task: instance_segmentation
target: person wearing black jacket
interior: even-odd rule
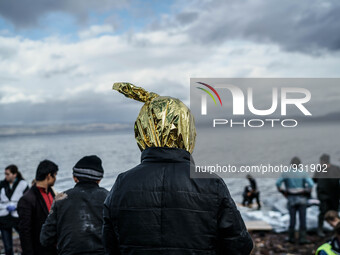
[[[316,172],[313,179],[316,184],[317,182],[317,196],[320,201],[320,205],[318,221],[318,230],[317,232],[320,237],[324,237],[325,235],[323,231],[323,227],[324,217],[327,211],[332,210],[339,211],[340,187],[340,167],[330,164],[330,156],[324,153],[320,158],[320,163],[323,168],[325,164],[327,167],[324,171]]]
[[[76,183],[75,187],[57,195],[49,215],[42,229],[40,237],[41,244],[47,246],[57,244],[58,254],[66,255],[77,254],[104,254],[104,250],[102,242],[103,206],[104,201],[108,193],[106,189],[99,187],[99,183],[102,178],[104,172],[100,158],[96,156],[87,156],[79,160],[73,169],[73,178]]]
[[[4,245],[6,255],[13,255],[13,241],[12,234],[13,228],[17,230],[18,228],[18,221],[17,204],[19,200],[28,189],[28,184],[23,178],[16,165],[10,165],[5,168],[5,179],[0,182],[0,223],[1,235]]]
[[[22,250],[22,255],[52,255],[57,254],[55,246],[47,247],[43,247],[40,242],[40,231],[49,213],[55,194],[52,188],[55,182],[58,169],[57,165],[51,161],[45,160],[39,163],[36,173],[36,182],[21,198],[18,203],[19,225],[19,233]]]
[[[250,254],[254,244],[249,234],[224,181],[220,178],[190,178],[190,168],[194,168],[191,156],[194,146],[196,132],[193,117],[190,111],[180,100],[168,97],[160,97],[154,93],[149,93],[128,83],[113,84],[115,89],[129,97],[145,102],[135,123],[135,135],[138,145],[141,150],[141,164],[124,173],[119,174],[113,187],[104,203],[104,215],[103,240],[106,254],[113,255],[137,254],[142,255],[165,254],[193,254],[197,255],[236,254]]]

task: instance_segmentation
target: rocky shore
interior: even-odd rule
[[[255,244],[254,249],[252,255],[296,255],[314,255],[318,247],[331,239],[332,233],[327,233],[325,238],[320,238],[315,234],[311,234],[307,237],[311,242],[311,244],[301,245],[296,244],[292,244],[285,242],[286,234],[282,233],[278,234],[279,233],[267,232],[268,233],[262,232],[255,232],[251,234]]]
[[[332,233],[327,233],[326,237],[322,239],[314,234],[309,235],[308,239],[313,243],[305,245],[292,244],[285,242],[286,234],[280,234],[272,232],[253,232],[251,234],[255,244],[253,249],[252,255],[308,255],[314,255],[317,248],[324,243],[330,240]],[[17,234],[14,234],[13,240],[14,252],[16,254],[21,254],[20,242]],[[0,254],[4,254],[4,249],[2,241],[0,239]]]
[[[19,237],[17,233],[13,233],[13,245],[14,255],[18,255],[21,254],[22,250],[21,249]],[[5,254],[4,247],[1,237],[0,239],[0,254]]]

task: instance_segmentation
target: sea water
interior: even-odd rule
[[[42,135],[0,136],[0,168],[4,169],[8,164],[16,164],[24,177],[30,183],[34,179],[37,166],[41,160],[48,159],[54,161],[59,167],[55,189],[59,192],[73,187],[75,183],[72,178],[72,168],[79,159],[86,155],[97,155],[103,160],[104,178],[100,185],[110,190],[113,185],[118,174],[127,170],[140,163],[140,151],[137,146],[133,133],[128,131],[120,131],[118,132],[88,133]],[[256,130],[250,129],[244,130],[239,128],[226,130],[229,134],[228,139],[222,142],[211,142],[209,135],[210,129],[206,133],[199,131],[197,138],[196,150],[193,154],[194,158],[200,157],[200,146],[208,147],[209,151],[222,151],[232,164],[261,164],[264,160],[276,163],[280,162],[289,164],[292,157],[297,156],[305,163],[317,163],[321,154],[326,153],[330,154],[332,163],[340,166],[340,143],[338,123],[308,126],[295,131],[295,137],[290,136],[290,131],[283,129],[268,129]],[[264,203],[264,210],[271,210],[273,204],[279,200],[285,200],[275,187],[276,178],[257,178],[261,199]],[[225,177],[225,181],[235,202],[240,203],[242,199],[242,193],[245,185],[248,185],[248,180],[241,178],[231,178]]]

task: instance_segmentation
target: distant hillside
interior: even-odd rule
[[[98,132],[105,132],[120,131],[132,129],[131,125],[126,124],[114,123],[91,123],[87,124],[67,124],[45,125],[34,125],[26,126],[20,125],[4,126],[0,126],[0,136],[28,135],[54,134],[65,133],[75,133]]]

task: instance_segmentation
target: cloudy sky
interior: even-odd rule
[[[189,104],[189,86],[191,77],[339,77],[340,63],[340,2],[336,0],[285,0],[263,0],[193,1],[83,0],[33,0],[0,1],[0,125],[93,122],[129,122],[135,119],[142,104],[127,99],[111,90],[113,82],[127,81],[162,95],[177,97]]]

